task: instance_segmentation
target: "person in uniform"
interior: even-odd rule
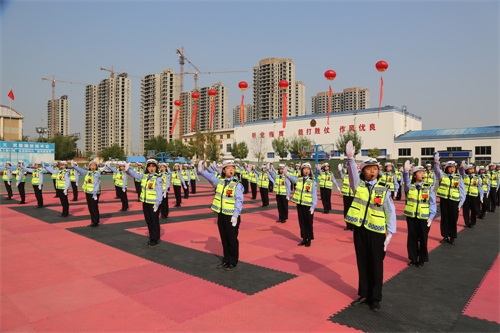
[[[34,208],[42,208],[44,207],[43,196],[42,192],[44,176],[42,175],[46,172],[44,168],[41,167],[41,163],[37,161],[37,162],[34,163],[35,168],[32,168],[24,167],[24,172],[29,172],[33,175],[31,180],[35,195],[37,202],[37,206]]]
[[[291,184],[290,180],[285,177],[284,172],[285,167],[286,169],[286,164],[279,164],[277,174],[274,170],[270,172],[274,180],[275,186],[274,190],[275,190],[278,212],[278,220],[275,221],[278,223],[286,223],[288,216],[288,202],[290,197],[291,189]]]
[[[171,182],[173,186],[175,196],[176,200],[176,205],[173,207],[180,207],[182,202],[181,191],[181,186],[186,190],[187,188],[180,169],[180,164],[176,163],[173,168],[173,172],[171,174]]]
[[[262,207],[267,207],[269,204],[269,187],[271,183],[275,183],[273,178],[268,170],[267,165],[262,165],[261,169],[260,170],[262,171],[255,170],[256,175],[257,179],[257,185],[259,188],[260,195],[262,203]]]
[[[56,192],[54,198],[57,198],[57,193],[56,188],[57,190],[56,184],[57,176],[57,172],[52,174],[51,173],[51,177],[53,184],[54,189]],[[59,166],[58,162],[54,162],[51,169],[59,171]],[[50,171],[49,172],[50,174]]]
[[[311,247],[311,242],[314,238],[313,225],[314,211],[317,204],[317,185],[311,170],[311,166],[308,162],[301,165],[301,172],[300,177],[296,177],[287,173],[286,168],[284,173],[287,178],[293,183],[295,184],[295,190],[291,200],[293,202],[297,205],[297,211],[300,230],[300,234],[302,241],[297,245],[300,246]]]
[[[6,200],[12,200],[13,193],[12,190],[11,184],[12,174],[12,170],[8,167],[12,167],[10,162],[5,162],[2,172],[2,178],[7,192],[7,196]]]
[[[317,169],[319,174],[318,177],[318,182],[320,189],[320,194],[323,207],[323,214],[329,214],[331,207],[331,195],[333,187],[333,184],[335,184],[336,188],[341,192],[340,188],[333,174],[330,170],[329,163],[325,163],[321,165],[318,164]]]
[[[462,177],[456,171],[456,165],[454,161],[448,161],[446,164],[446,168],[444,174],[439,168],[439,155],[437,152],[434,157],[436,180],[437,185],[438,183],[437,195],[440,199],[441,224],[440,225],[442,239],[441,243],[447,242],[454,246],[457,235],[457,223],[460,210],[465,200],[465,189]]]
[[[274,168],[273,162],[269,162],[271,163],[268,163],[268,172],[272,175],[274,175],[276,170]],[[274,185],[273,181],[272,183],[271,181],[269,184],[269,193],[273,193]]]
[[[141,194],[140,199],[142,203],[143,211],[149,234],[149,240],[145,245],[148,247],[156,247],[160,241],[160,236],[159,209],[163,196],[162,197],[163,190],[162,183],[163,183],[161,175],[157,173],[158,169],[158,164],[156,160],[152,159],[148,159],[146,162],[146,169],[144,173],[137,173],[132,169],[130,169],[130,163],[125,163],[124,168],[125,172],[133,178],[141,180]]]
[[[464,221],[466,228],[473,228],[476,224],[479,213],[479,206],[483,201],[483,196],[484,196],[482,184],[481,179],[475,172],[475,168],[472,164],[466,165],[465,161],[463,161],[459,170],[459,172],[462,177],[464,184],[466,197],[463,206],[463,210],[462,210]]]
[[[402,182],[402,178],[403,164],[401,163],[397,163],[397,166],[395,170],[394,171],[396,179],[398,186],[397,185],[398,189],[396,192],[396,196],[395,199],[399,201],[401,200],[402,194],[402,186],[403,186]]]
[[[247,169],[247,163],[243,163],[243,165],[244,166],[240,167],[241,178],[241,182],[243,186],[244,190],[243,194],[247,194],[249,190],[249,173]]]
[[[489,178],[490,186],[490,191],[488,195],[489,203],[489,207],[487,207],[490,212],[495,212],[496,208],[496,204],[497,192],[498,188],[500,187],[499,174],[495,169],[495,164],[491,163],[490,163],[488,167],[490,169],[486,172],[486,176]]]
[[[428,163],[425,166],[424,177],[423,182],[432,186],[434,186],[436,178],[435,175],[434,171],[432,169],[432,164]]]
[[[78,178],[79,173],[74,168],[70,169],[69,170],[69,176],[73,193],[73,199],[70,201],[78,201],[78,186],[79,176]]]
[[[191,178],[190,170],[188,168],[188,164],[183,164],[181,174],[185,184],[184,191],[184,199],[188,199],[189,197],[189,189]]]
[[[393,171],[393,164],[390,162],[386,162],[383,171],[381,172],[381,176],[379,179],[380,185],[385,184],[386,187],[390,190],[392,199],[394,200],[395,198],[395,192],[396,194],[399,188],[399,187],[396,176]]]
[[[68,195],[68,190],[70,186],[70,183],[67,166],[67,161],[60,161],[58,164],[58,170],[47,166],[46,165],[45,169],[52,174],[57,174],[56,183],[56,195],[60,200],[62,207],[62,213],[59,217],[69,217],[69,203],[67,195]]]
[[[423,267],[425,262],[429,261],[428,250],[428,235],[432,221],[436,213],[436,199],[433,185],[424,182],[426,172],[424,166],[416,166],[412,167],[408,159],[404,166],[403,179],[406,202],[403,215],[406,216],[408,233],[407,240],[407,247],[408,257],[410,261],[409,266]],[[411,181],[410,178],[410,170],[411,172]]]
[[[125,171],[125,162],[121,161],[117,163],[117,169],[110,166],[110,162],[106,162],[107,168],[111,170],[113,174],[115,189],[118,197],[121,201],[122,205],[121,211],[127,211],[129,207],[128,200],[127,191],[128,181],[127,174]]]
[[[247,170],[248,172],[249,181],[251,189],[251,197],[254,201],[256,199],[257,193],[257,175],[255,171],[255,167],[251,164],[248,164]]]
[[[500,197],[499,193],[500,177],[500,164],[496,164],[497,179],[497,183],[496,196],[496,205],[499,206],[500,206]]]
[[[490,192],[491,185],[490,180],[486,175],[486,170],[484,166],[480,166],[479,169],[479,176],[481,180],[484,195],[483,198],[483,202],[480,203],[480,212],[478,217],[479,219],[483,219],[486,214],[487,209],[489,206],[489,200],[488,196]]]
[[[363,304],[369,304],[371,310],[377,312],[381,308],[383,277],[383,262],[387,248],[393,236],[396,232],[396,217],[394,205],[389,188],[384,185],[380,184],[379,176],[378,161],[373,158],[366,159],[360,166],[361,171],[358,176],[357,168],[354,158],[355,149],[353,144],[350,140],[346,146],[345,150],[348,160],[347,165],[350,183],[354,194],[354,199],[348,211],[345,221],[354,225],[353,236],[359,278],[358,291],[359,298],[350,304],[356,306]]]
[[[339,176],[343,181],[341,192],[343,199],[343,206],[344,220],[351,205],[354,198],[354,193],[351,188],[348,173],[348,169],[343,167],[341,162],[338,166],[338,172]],[[355,229],[351,223],[345,222],[346,224],[345,231],[349,230],[351,231]]]
[[[161,163],[159,164],[160,170],[159,175],[161,176],[162,180],[162,200],[160,206],[160,214],[161,218],[165,219],[168,218],[169,213],[168,192],[170,188],[170,174],[167,168],[168,168],[167,164],[165,163]]]
[[[135,191],[136,191],[138,197],[137,201],[140,202],[141,186],[141,181],[140,179],[136,179],[134,178]],[[139,174],[144,172],[144,169],[142,163],[137,162],[133,168],[134,171]]]
[[[189,165],[190,180],[191,194],[196,194],[196,181],[199,181],[199,178],[195,167],[192,163],[191,165]]]
[[[211,207],[212,210],[217,213],[217,223],[223,249],[223,257],[222,261],[216,268],[229,272],[233,271],[237,268],[239,257],[239,244],[238,237],[239,227],[241,223],[241,214],[243,207],[243,186],[238,181],[235,176],[235,165],[233,160],[227,160],[222,164],[223,180],[219,179],[214,175],[204,170],[204,162],[202,159],[198,165],[199,174],[206,178],[215,189],[215,195]]]
[[[94,228],[99,226],[100,220],[100,216],[98,202],[99,202],[100,192],[101,188],[100,181],[101,174],[98,168],[98,164],[95,160],[90,161],[88,166],[88,170],[83,170],[85,169],[79,167],[78,164],[73,161],[70,161],[75,171],[84,177],[82,189],[85,194],[87,205],[91,218],[91,222],[88,227]]]

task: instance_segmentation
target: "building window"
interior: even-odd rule
[[[336,157],[340,157],[341,156],[341,152],[337,150],[336,149],[333,153],[333,156]]]
[[[475,154],[478,155],[491,155],[491,146],[476,146],[475,149]]]
[[[220,139],[223,139],[223,135],[220,135]]]
[[[361,156],[368,156],[368,150],[366,149],[362,150],[361,151]]]
[[[491,163],[491,157],[475,157],[475,164],[478,165],[487,165]]]
[[[267,158],[272,159],[276,158],[275,157],[275,153],[273,152],[269,152],[271,153],[267,153]]]
[[[428,147],[424,147],[426,148],[421,148],[421,155],[424,156],[432,156],[434,152],[434,148]]]
[[[462,147],[447,147],[447,151],[461,151],[462,149]]]
[[[227,139],[230,139],[230,134],[227,134]]]
[[[221,151],[223,149],[223,145],[221,143],[220,148]]]
[[[380,156],[386,156],[387,154],[387,149],[380,149]]]
[[[231,148],[232,150],[231,145],[230,143],[228,144],[226,144],[226,150],[227,152],[231,152]]]
[[[399,148],[398,151],[398,155],[401,156],[411,156],[411,148]]]

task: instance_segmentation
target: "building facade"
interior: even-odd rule
[[[244,123],[254,121],[253,117],[254,109],[252,104],[244,104],[243,109],[243,117]],[[240,110],[240,106],[237,106],[233,108],[233,127],[234,125],[235,124],[241,124]]]
[[[213,131],[214,134],[219,143],[220,154],[221,160],[225,157],[231,157],[231,152],[234,142],[239,140],[235,140],[235,132],[233,128],[224,128]],[[195,134],[196,133],[192,132],[183,136],[182,140],[184,144],[188,144],[194,141]],[[205,134],[208,132],[201,132]]]
[[[131,82],[126,73],[121,73],[115,79],[114,77],[103,80],[98,85],[87,85],[85,96],[85,151],[96,154],[105,148],[117,144],[122,148],[126,155],[131,155],[130,128],[130,117],[131,109],[130,96]]]
[[[0,105],[0,139],[7,141],[18,141],[22,140],[23,136],[23,122],[24,116],[11,107],[3,105]]]
[[[60,135],[67,136],[69,133],[69,100],[67,95],[62,95],[59,99],[49,100],[47,104],[47,117],[48,139],[52,138],[59,134]]]
[[[331,112],[336,112],[367,109],[370,108],[370,94],[369,89],[357,87],[343,89],[343,92],[332,92],[331,103]],[[313,114],[327,113],[328,109],[328,92],[321,92],[314,96],[311,97],[311,109]]]

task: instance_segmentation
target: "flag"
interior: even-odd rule
[[[11,100],[15,100],[15,97],[12,89],[11,88],[8,94],[8,96]]]

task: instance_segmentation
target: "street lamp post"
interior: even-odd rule
[[[44,127],[36,127],[36,131],[39,135],[39,138],[42,139],[44,138],[44,134],[48,132],[48,128]]]

